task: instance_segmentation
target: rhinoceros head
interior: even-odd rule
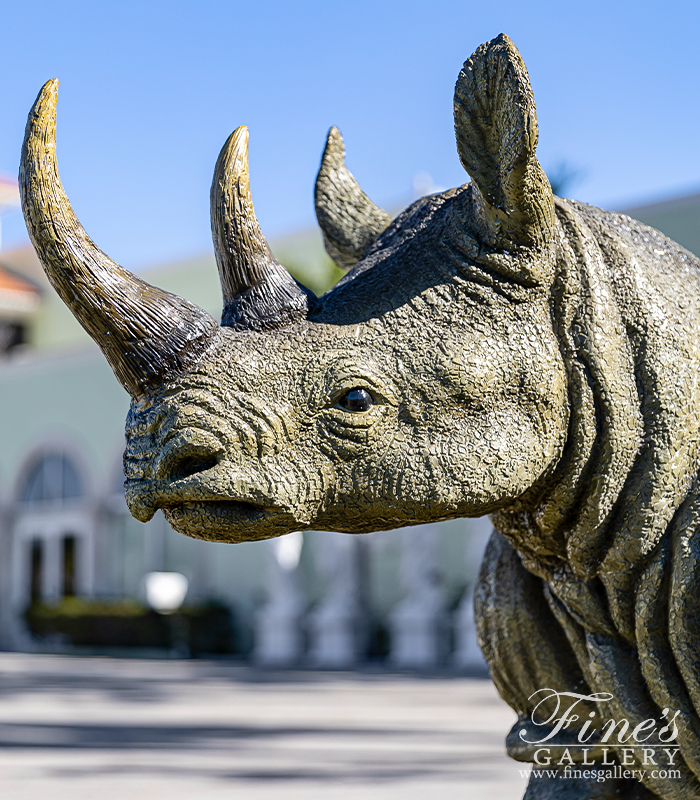
[[[305,528],[360,532],[490,512],[544,489],[562,454],[568,421],[565,372],[553,326],[550,300],[556,261],[554,203],[550,186],[535,156],[537,126],[534,102],[525,68],[511,41],[503,35],[478,49],[460,72],[455,95],[455,121],[459,156],[474,183],[422,199],[393,221],[366,197],[344,165],[342,138],[331,129],[316,186],[316,208],[328,251],[350,274],[320,299],[298,284],[272,255],[252,208],[247,169],[247,131],[241,127],[230,136],[217,162],[211,196],[213,238],[225,301],[221,325],[195,305],[147,284],[110,260],[84,233],[61,187],[55,160],[55,81],[45,85],[29,117],[20,173],[24,212],[32,240],[55,288],[104,353],[120,382],[133,398],[128,420],[125,464],[127,501],[135,517],[147,521],[159,507],[176,530],[199,538],[232,541],[266,538]]]

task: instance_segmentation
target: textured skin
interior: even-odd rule
[[[459,156],[475,182],[419,201],[383,230],[365,195],[333,188],[323,175],[325,204],[358,204],[319,219],[346,248],[341,264],[358,257],[358,264],[332,291],[309,304],[307,317],[264,331],[219,327],[195,364],[135,397],[127,420],[126,499],[134,516],[147,521],[159,507],[176,531],[212,541],[249,541],[312,528],[357,533],[490,512],[496,529],[484,559],[476,598],[479,637],[497,688],[521,718],[506,741],[513,758],[531,762],[535,751],[519,735],[531,725],[532,693],[546,687],[575,692],[611,692],[608,715],[635,725],[677,709],[679,778],[645,776],[644,783],[532,778],[527,798],[659,798],[681,800],[700,797],[700,573],[698,460],[700,261],[657,232],[626,217],[554,197],[535,156],[538,123],[525,67],[511,41],[502,35],[477,50],[460,74],[454,99]],[[367,411],[348,412],[344,396],[361,387],[374,399]],[[575,739],[582,721],[575,722],[550,743],[564,745]],[[354,227],[363,214],[372,221],[360,236]],[[587,744],[599,754],[601,743],[595,735]],[[594,709],[583,703],[581,719]]]

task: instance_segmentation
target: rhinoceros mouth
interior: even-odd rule
[[[215,520],[236,522],[245,521],[256,521],[262,519],[267,513],[275,511],[247,501],[229,500],[217,500],[215,501],[188,501],[163,507],[164,513],[175,516],[200,516]]]
[[[232,500],[207,500],[205,501],[189,501],[163,506],[162,510],[167,521],[176,531],[192,537],[220,541],[236,542],[254,540],[278,535],[297,529],[290,514],[279,508],[267,507],[244,501]]]

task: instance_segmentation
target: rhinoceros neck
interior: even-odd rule
[[[493,523],[517,546],[527,566],[542,577],[585,625],[610,632],[612,628],[630,640],[634,640],[634,586],[645,563],[664,537],[676,512],[688,495],[699,461],[698,410],[700,402],[697,349],[700,344],[700,261],[659,233],[625,216],[558,199],[558,272],[552,299],[553,316],[568,373],[571,416],[567,448],[546,493],[496,515]]]
[[[335,286],[321,297],[311,317],[312,321],[339,325],[391,318],[396,309],[406,305],[426,290],[438,290],[453,303],[452,314],[468,296],[481,305],[491,305],[499,299],[518,304],[531,302],[534,297],[545,292],[544,286],[525,285],[514,267],[522,256],[488,249],[479,239],[475,189],[471,183],[461,187],[423,198],[410,206],[381,234],[361,261]]]

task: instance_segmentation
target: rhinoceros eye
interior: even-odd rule
[[[353,388],[344,394],[338,401],[338,405],[345,410],[351,412],[367,412],[374,403],[372,395],[365,388]]]

